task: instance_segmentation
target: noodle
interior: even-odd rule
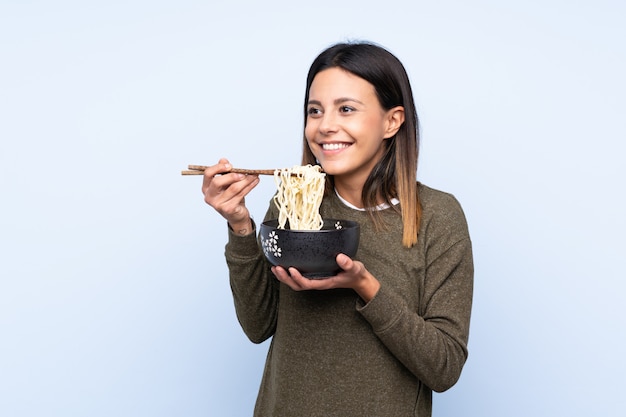
[[[317,165],[307,165],[303,166],[295,166],[289,169],[275,170],[274,177],[279,192],[273,198],[279,210],[278,229],[284,229],[288,220],[290,230],[318,230],[322,229],[323,221],[319,209],[322,201],[325,185],[325,175]]]

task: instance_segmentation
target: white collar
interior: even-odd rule
[[[363,208],[360,208],[354,205],[343,198],[338,192],[335,187],[335,193],[341,202],[348,207],[355,210],[361,211],[365,211],[367,209]],[[390,207],[387,203],[383,203],[375,207],[376,212],[377,211],[386,209]],[[393,198],[391,201],[393,205],[395,205],[399,204],[399,200],[397,198]]]

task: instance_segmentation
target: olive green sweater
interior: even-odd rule
[[[399,215],[391,208],[381,211],[388,229],[377,231],[365,212],[346,207],[335,194],[325,197],[320,211],[323,217],[358,221],[361,226],[360,244],[356,257],[381,283],[380,291],[365,305],[352,289],[295,292],[275,279],[254,235],[239,237],[230,231],[226,254],[235,306],[240,325],[252,342],[259,343],[272,337],[254,414],[259,417],[368,417],[432,416],[432,390],[444,391],[456,383],[466,360],[473,285],[473,263],[471,245],[465,218],[460,206],[453,196],[419,184],[423,215],[417,244],[411,248],[402,247],[402,222]],[[271,203],[265,219],[278,217],[275,206]]]

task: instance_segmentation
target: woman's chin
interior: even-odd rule
[[[328,175],[333,176],[338,176],[344,173],[346,171],[337,168],[331,165],[322,165],[322,168],[324,172]]]
[[[323,170],[327,175],[331,175],[335,176],[343,174],[347,172],[347,167],[342,163],[335,161],[320,161],[320,164]]]

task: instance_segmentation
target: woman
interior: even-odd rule
[[[343,272],[324,280],[308,280],[293,268],[270,267],[256,241],[255,228],[243,198],[258,184],[258,177],[235,174],[216,175],[231,168],[226,158],[205,171],[203,186],[204,199],[229,222],[229,237],[226,256],[237,314],[245,334],[256,344],[272,338],[254,416],[431,416],[432,391],[444,391],[457,382],[466,359],[473,284],[473,265],[471,244],[463,211],[453,196],[417,183],[418,122],[408,77],[401,63],[387,50],[369,43],[336,44],[318,55],[308,73],[304,107],[305,122],[302,165],[319,163],[327,175],[327,189],[320,210],[322,217],[355,220],[361,224],[360,247],[354,259],[340,253],[336,258]],[[279,210],[271,203],[265,218],[276,218]]]

